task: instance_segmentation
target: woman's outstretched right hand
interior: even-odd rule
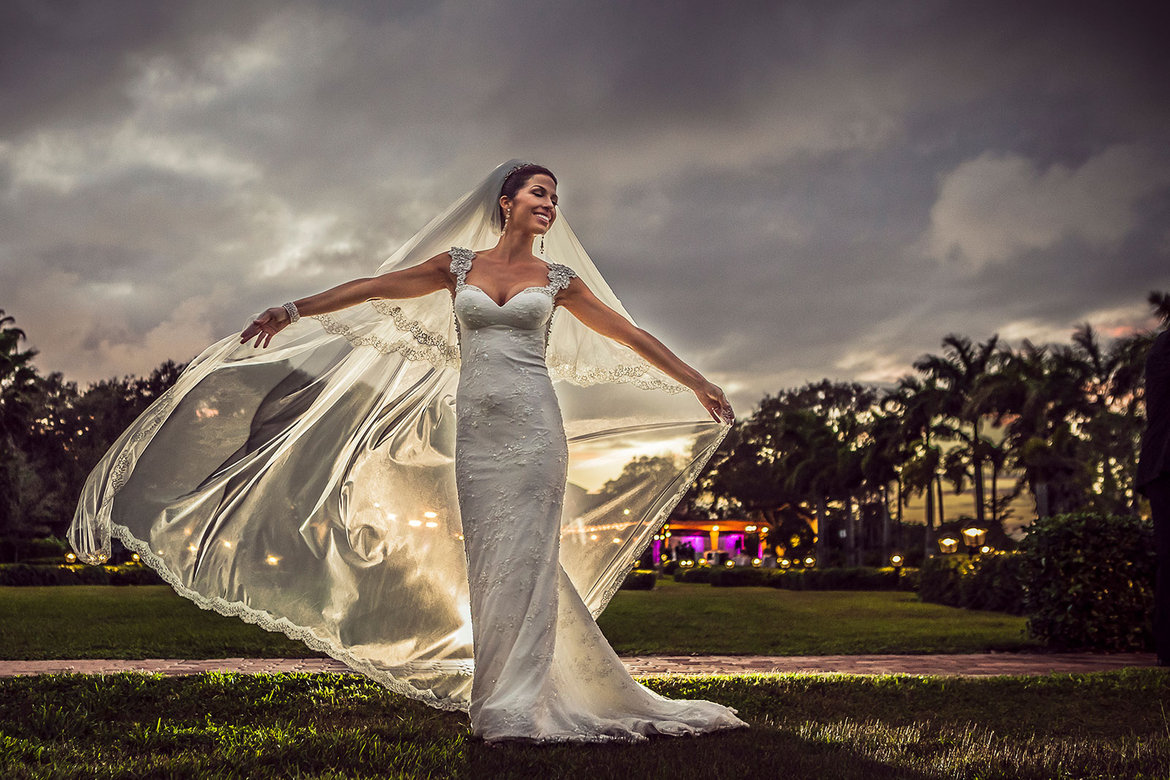
[[[274,307],[268,309],[251,322],[243,331],[240,338],[241,343],[246,343],[255,337],[256,341],[254,347],[267,347],[271,341],[272,337],[285,328],[290,322],[290,317],[287,311],[282,307]]]

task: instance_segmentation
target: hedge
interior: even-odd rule
[[[1024,577],[1022,571],[1023,557],[1017,552],[994,552],[972,557],[961,554],[928,558],[921,569],[918,593],[921,601],[963,608],[999,611],[1019,615],[1026,611]]]
[[[165,583],[157,573],[147,567],[136,564],[97,566],[83,565],[59,565],[3,564],[0,568],[0,586],[99,585],[152,585]]]
[[[657,575],[655,571],[651,570],[633,570],[625,578],[620,588],[627,590],[652,590],[656,584]]]
[[[913,569],[904,569],[901,575],[893,568],[860,567],[815,569],[774,569],[750,567],[696,567],[692,569],[681,569],[675,573],[674,578],[676,582],[705,583],[718,587],[762,586],[796,590],[914,590],[917,584],[917,571]]]
[[[1153,591],[1156,559],[1152,523],[1136,517],[1078,513],[1041,518],[1034,522],[1021,546],[1023,578],[1028,585],[1026,596],[1029,632],[1055,649],[1086,649],[1116,651],[1139,650],[1152,647]]]

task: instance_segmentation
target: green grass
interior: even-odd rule
[[[653,591],[621,591],[597,622],[616,650],[622,654],[719,654],[820,655],[884,653],[957,653],[1038,649],[1040,644],[1025,637],[1025,618],[994,612],[966,610],[919,602],[912,592],[795,591],[761,587],[715,588],[707,585],[675,583],[661,580]]]
[[[950,653],[1036,649],[1038,644],[1025,638],[1023,618],[998,613],[963,610],[918,602],[913,594],[896,592],[791,591],[766,588],[718,588],[697,584],[680,584],[667,580],[651,591],[620,591],[598,622],[619,654],[737,654],[804,655],[876,653]],[[236,619],[200,609],[165,586],[0,587],[0,659],[116,658],[323,657],[301,643]]]
[[[358,675],[270,675],[212,674],[174,678],[142,674],[54,675],[0,680],[0,776],[7,778],[239,777],[250,778],[514,777],[665,778],[741,777],[894,778],[980,778],[1165,777],[1170,763],[1170,673],[1157,668],[1078,675],[976,679],[826,675],[764,675],[654,679],[645,684],[672,698],[706,698],[735,707],[753,728],[689,738],[656,737],[639,745],[506,745],[492,748],[470,738],[466,715],[438,711],[394,694]]]

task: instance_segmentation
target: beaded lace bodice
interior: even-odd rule
[[[498,304],[482,289],[466,282],[466,277],[471,268],[476,253],[468,249],[455,247],[449,251],[452,258],[450,269],[456,280],[454,304],[456,329],[462,343],[464,326],[473,329],[492,326],[514,328],[523,331],[538,331],[543,333],[542,353],[547,346],[557,294],[568,286],[575,273],[565,265],[548,263],[548,284],[541,286],[531,286],[520,290],[502,304]]]

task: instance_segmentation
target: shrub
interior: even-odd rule
[[[728,568],[724,568],[710,571],[710,585],[719,587],[765,586],[769,584],[770,580],[776,576],[783,576],[770,569],[742,567]]]
[[[967,557],[962,555],[950,555],[948,556],[935,556],[926,558],[920,570],[918,594],[920,601],[957,607],[960,605],[959,582],[962,567],[968,562]]]
[[[712,575],[712,568],[705,566],[694,566],[693,568],[679,569],[674,575],[675,582],[710,584]]]
[[[779,570],[767,584],[773,587],[797,590],[912,590],[915,580],[912,576],[913,570],[907,570],[899,577],[897,570],[891,567],[878,568],[872,567],[831,567],[823,569],[801,569]]]
[[[996,552],[973,557],[960,554],[928,558],[921,569],[918,593],[921,601],[963,608],[1000,611],[1021,615],[1025,612],[1024,587],[1021,555],[1013,552]]]
[[[1025,579],[1029,632],[1055,649],[1137,650],[1150,646],[1152,639],[1153,586],[1155,557],[1152,523],[1135,517],[1079,513],[1041,518],[1034,522],[1021,546],[1021,567]]]
[[[974,559],[969,566],[961,568],[959,583],[959,606],[972,609],[993,610],[1022,615],[1026,610],[1024,582],[1022,571],[1023,556],[1015,552],[997,552],[981,555]]]
[[[53,586],[76,585],[142,585],[165,584],[158,574],[147,567],[139,565],[112,565],[106,566],[66,565],[2,564],[0,568],[0,586]]]
[[[656,584],[657,574],[652,570],[633,570],[627,575],[620,588],[627,590],[652,590]]]
[[[667,575],[674,575],[679,568],[679,562],[675,560],[669,560],[662,567],[662,574]]]

